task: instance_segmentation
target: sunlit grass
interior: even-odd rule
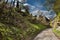
[[[48,27],[44,26],[46,25],[40,24],[31,24],[32,26],[33,27],[37,29],[42,30]]]
[[[14,40],[14,37],[12,36],[17,35],[15,36],[18,40],[19,39],[23,36],[23,38],[32,37],[34,36],[39,32],[45,29],[47,27],[41,24],[34,24],[27,22],[27,23],[32,26],[29,27],[25,29],[27,30],[24,30],[20,28],[12,26],[8,26],[2,23],[0,23],[0,31],[4,39],[13,40]],[[10,35],[13,34],[15,35]],[[5,38],[5,36],[6,36],[6,37]],[[19,37],[18,38],[18,36],[19,36]]]
[[[60,37],[60,31],[58,29],[57,31],[55,27],[53,30],[53,32],[54,32],[56,36]]]

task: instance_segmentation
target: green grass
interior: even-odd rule
[[[60,31],[56,30],[56,28],[54,28],[53,31],[54,32],[56,36],[60,37]]]
[[[53,32],[58,36],[60,37],[60,31],[56,30],[56,28],[53,28]],[[60,11],[57,16],[58,17],[59,17],[59,21],[60,19]],[[58,19],[57,19],[57,20],[58,20]]]
[[[37,35],[37,33],[47,28],[47,27],[41,24],[37,24],[27,23],[31,25],[30,27],[26,28],[26,30],[24,30],[20,28],[13,26],[9,26],[2,23],[0,23],[0,33],[1,33],[3,38],[1,40],[21,40],[23,38],[25,40],[28,38],[32,38]],[[13,35],[12,36],[12,34],[13,34]],[[16,38],[17,39],[15,39],[15,38]]]
[[[36,29],[42,30],[46,28],[47,28],[47,27],[41,24],[33,24],[35,28],[36,27],[38,28]]]
[[[29,35],[31,34],[32,38],[33,38],[39,33],[48,27],[44,26],[46,25],[40,24],[34,24],[30,23],[30,24],[32,27],[31,26],[32,30],[31,28],[32,31],[30,31],[31,33]]]

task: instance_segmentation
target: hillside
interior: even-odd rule
[[[35,16],[34,18],[31,14],[30,15],[27,9],[25,10],[27,11],[23,12],[19,9],[21,8],[15,7],[17,8],[11,7],[9,7],[8,4],[7,4],[3,2],[3,3],[0,4],[0,40],[32,40],[37,34],[38,33],[43,30],[47,28],[46,26],[42,24],[37,20],[36,20]],[[23,7],[23,6],[22,5],[22,7]],[[24,6],[24,8],[25,8],[25,7]]]

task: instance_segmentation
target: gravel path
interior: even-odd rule
[[[37,35],[34,39],[35,40],[60,40],[60,39],[57,38],[52,31],[52,29],[47,29],[43,31]]]

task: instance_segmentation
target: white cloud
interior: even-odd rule
[[[27,3],[25,3],[24,6],[28,6],[30,11],[33,11],[36,7],[31,5]]]
[[[19,0],[21,2],[23,2],[21,3],[28,1],[26,0]]]
[[[42,8],[44,6],[42,5],[37,5],[39,4],[35,5],[39,8]]]
[[[48,11],[36,9],[35,10],[31,12],[33,16],[37,15],[41,15],[44,16],[48,14]]]
[[[37,15],[39,10],[35,10],[31,12],[33,16]]]

